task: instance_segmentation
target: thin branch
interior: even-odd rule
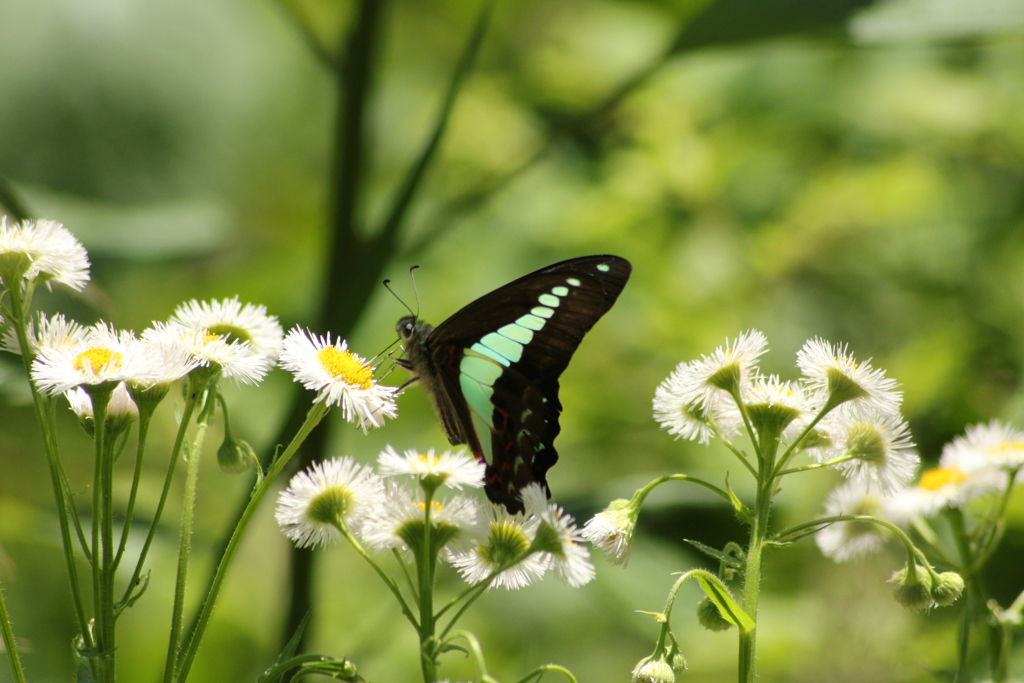
[[[336,55],[332,54],[327,47],[323,44],[313,28],[313,24],[309,17],[302,13],[292,0],[276,0],[276,4],[280,7],[296,29],[309,50],[320,63],[332,72],[344,70]]]

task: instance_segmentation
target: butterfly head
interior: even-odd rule
[[[428,354],[426,341],[434,327],[420,320],[415,316],[403,316],[396,325],[396,330],[403,347],[405,359],[399,364],[407,368],[422,368],[423,360]]]
[[[410,316],[401,317],[396,326],[396,330],[403,345],[408,346],[409,340],[424,339],[433,330],[432,326],[420,320],[415,316]]]

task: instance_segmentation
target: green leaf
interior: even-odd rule
[[[694,540],[688,539],[682,539],[687,543],[693,546],[698,550],[726,565],[734,569],[743,570],[743,563],[738,559],[723,552]]]
[[[742,522],[749,525],[753,522],[752,512],[736,495],[732,489],[726,476],[725,486],[728,496],[738,518]]]
[[[861,10],[875,4],[875,0],[720,0],[692,19],[678,36],[672,48],[672,52],[682,52],[716,45],[742,43],[795,34],[823,33],[844,34],[852,17]]]
[[[707,575],[697,574],[694,578],[698,581],[708,598],[717,606],[722,617],[732,623],[747,631],[753,630],[755,623],[739,606],[734,600],[726,587],[719,580],[711,580]]]

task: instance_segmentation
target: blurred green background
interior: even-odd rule
[[[378,284],[386,276],[411,304],[407,267],[416,263],[423,318],[436,324],[468,301],[530,270],[573,256],[608,252],[631,259],[635,274],[618,303],[587,338],[562,380],[561,462],[548,474],[554,496],[581,520],[659,474],[682,471],[729,482],[743,496],[751,484],[720,448],[672,441],[650,417],[654,387],[677,365],[752,327],[766,332],[772,347],[761,368],[792,378],[795,352],[811,336],[844,343],[903,384],[906,414],[926,464],[967,424],[998,417],[1024,425],[1024,3],[1019,0],[719,0],[582,0],[497,2],[434,154],[403,205],[400,190],[436,125],[447,88],[481,10],[478,2],[309,0],[3,0],[0,14],[0,212],[59,220],[83,241],[93,262],[93,282],[82,298],[59,292],[39,298],[45,309],[140,330],[189,298],[233,297],[266,305],[283,323],[343,334],[366,356],[388,347],[403,307]],[[655,643],[657,624],[638,610],[659,611],[675,572],[709,564],[680,541],[688,537],[717,547],[744,534],[727,509],[695,488],[675,487],[653,495],[627,570],[596,557],[598,579],[580,591],[552,579],[519,592],[488,592],[464,623],[482,638],[492,674],[507,682],[550,660],[570,667],[581,681],[622,681]],[[903,560],[896,550],[852,565],[834,565],[808,541],[768,557],[759,627],[759,674],[768,681],[925,681],[954,662],[956,607],[914,616],[893,603],[886,581]],[[48,475],[17,359],[6,355],[0,368],[0,573],[31,681],[69,680],[73,626]],[[290,548],[275,527],[269,500],[245,542],[193,671],[193,681],[252,681],[278,653],[291,603]],[[341,546],[320,553],[312,574],[311,650],[352,658],[370,681],[412,681],[418,674],[414,637],[369,569]],[[152,557],[149,592],[119,623],[121,681],[155,681],[165,648],[177,538],[174,498]],[[401,418],[367,437],[336,424],[322,452],[372,462],[383,445],[424,448],[447,445],[424,396],[414,389],[400,400]],[[200,484],[193,586],[195,600],[251,479],[221,474],[213,461],[214,433]],[[237,432],[267,454],[287,421],[297,395],[287,374],[276,370],[261,387],[229,390]],[[736,635],[703,632],[686,606],[699,598],[693,590],[682,596],[674,617],[694,682],[735,679]],[[1024,588],[1024,501],[1014,499],[1010,529],[988,575],[994,594],[1005,606]],[[774,518],[780,526],[817,515],[838,475],[820,472],[789,479]],[[62,447],[73,489],[88,503],[89,443],[67,412]],[[153,442],[141,506],[154,505],[175,420],[169,405]],[[451,653],[441,670],[454,681],[476,675],[466,660]],[[443,590],[459,591],[460,581],[446,574]]]

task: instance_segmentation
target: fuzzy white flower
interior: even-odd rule
[[[117,385],[111,395],[107,407],[107,413],[108,419],[128,418],[133,420],[138,418],[139,412],[123,381]],[[92,399],[86,391],[80,387],[75,387],[64,393],[73,412],[81,418],[94,418],[94,412]]]
[[[293,540],[299,547],[324,546],[341,538],[341,525],[351,530],[357,530],[365,517],[382,504],[384,494],[381,479],[374,474],[371,468],[357,464],[350,456],[317,463],[294,476],[286,489],[279,494],[275,517],[284,534]]]
[[[459,552],[447,552],[447,559],[456,568],[467,583],[476,584],[486,579],[497,570],[520,557],[529,549],[540,521],[537,517],[526,517],[521,513],[509,514],[504,506],[486,503],[485,514],[480,520],[474,534],[476,542],[470,549]],[[522,588],[541,578],[549,566],[549,561],[539,553],[533,553],[517,563],[503,570],[494,577],[490,585],[512,590]]]
[[[407,450],[401,455],[390,444],[380,454],[378,460],[379,466],[378,471],[383,476],[409,475],[422,480],[431,480],[436,483],[435,488],[442,483],[452,488],[460,489],[464,486],[472,488],[481,488],[483,484],[485,465],[463,452],[446,451],[436,455],[433,448],[424,453],[415,449]]]
[[[137,340],[131,332],[119,331],[104,324],[98,324],[88,329],[83,339],[78,343],[52,347],[40,347],[39,353],[32,365],[32,378],[39,388],[52,394],[59,394],[79,385],[93,385],[123,381],[142,381],[153,377],[158,370],[152,351]]]
[[[923,471],[917,485],[908,488],[896,494],[890,506],[892,521],[903,525],[915,516],[931,516],[946,508],[961,507],[970,500],[984,495],[1001,491],[1007,485],[1007,474],[995,468],[988,468],[971,471],[965,471],[953,466],[941,466]]]
[[[318,392],[315,402],[326,401],[326,405],[340,405],[346,420],[355,423],[365,432],[370,428],[382,426],[385,418],[394,418],[397,414],[397,406],[395,402],[396,388],[381,385],[373,378],[374,368],[363,358],[349,350],[344,339],[333,343],[329,334],[324,338],[297,327],[288,332],[279,364],[294,375],[294,379],[309,390]]]
[[[691,372],[685,373],[690,389],[685,392],[687,405],[695,402],[707,413],[712,413],[735,391],[742,395],[746,386],[758,374],[756,360],[767,351],[767,340],[762,332],[755,330],[749,330],[739,334],[734,343],[726,339],[726,344],[691,364]]]
[[[378,552],[394,548],[420,550],[423,544],[427,507],[424,499],[408,488],[391,480],[388,484],[384,503],[376,508],[363,524],[359,533],[361,538]],[[463,551],[472,546],[467,534],[477,525],[478,505],[473,499],[462,496],[455,496],[449,499],[432,499],[430,506],[431,544],[437,549],[444,547],[453,552]]]
[[[693,362],[683,362],[658,386],[653,400],[654,416],[664,429],[678,438],[697,441],[702,444],[707,445],[714,434],[710,424],[710,417],[694,396],[696,387],[700,385]]]
[[[0,221],[0,271],[13,266],[25,280],[40,279],[47,282],[59,282],[81,291],[89,280],[89,263],[87,253],[79,241],[59,223],[48,220],[27,220],[20,223],[8,224],[4,216]],[[14,266],[17,259],[22,259],[21,266]]]
[[[540,522],[533,545],[550,556],[552,565],[561,578],[571,587],[579,587],[591,581],[595,575],[595,569],[590,560],[584,537],[575,525],[574,520],[557,505],[548,501],[546,493],[541,485],[534,482],[523,489],[522,497],[527,513],[537,516]]]
[[[920,461],[913,444],[907,423],[898,416],[886,416],[879,420],[864,419],[856,412],[840,407],[829,414],[823,426],[832,444],[832,449],[820,449],[816,454],[819,458],[852,457],[836,467],[848,477],[868,481],[879,487],[883,493],[891,494],[905,487],[913,478],[917,471]]]
[[[898,384],[893,380],[885,377],[884,371],[872,368],[868,361],[858,362],[848,353],[846,344],[833,345],[822,339],[817,338],[807,341],[797,354],[797,364],[803,373],[810,388],[826,392],[829,400],[837,405],[847,403],[853,408],[885,416],[897,416],[903,393],[896,390]]]
[[[227,342],[247,343],[252,352],[263,359],[266,371],[272,367],[281,353],[284,335],[276,317],[267,314],[266,308],[262,305],[242,304],[237,297],[216,301],[203,301],[193,300],[180,305],[174,312],[170,322],[190,330],[215,336]]]
[[[743,387],[742,399],[753,429],[758,432],[765,430],[775,433],[781,430],[781,436],[791,440],[801,433],[813,415],[813,406],[812,401],[804,387],[800,384],[781,380],[777,375],[765,377],[757,377]],[[724,405],[716,422],[723,434],[735,434],[744,427],[742,413],[733,402]]]
[[[816,534],[815,539],[823,554],[837,562],[842,562],[867,555],[878,551],[889,537],[881,525],[866,521],[844,521],[834,523],[824,528]],[[877,517],[887,520],[888,514],[888,498],[876,487],[867,482],[855,480],[841,485],[831,492],[826,503],[826,516],[852,515]]]
[[[624,499],[614,500],[605,510],[597,514],[586,523],[581,533],[583,537],[602,550],[613,564],[626,566],[634,537],[637,517],[639,509],[632,501]]]
[[[29,321],[27,329],[27,338],[33,355],[38,354],[40,348],[54,348],[81,343],[87,334],[87,329],[75,321],[65,319],[63,315],[59,313],[49,317],[39,312],[36,321]],[[12,328],[5,331],[0,348],[15,354],[21,355],[21,346],[15,330]]]
[[[256,352],[248,342],[231,341],[214,333],[191,330],[178,324],[155,323],[153,327],[145,331],[143,339],[154,348],[172,349],[179,347],[185,350],[187,362],[198,367],[218,368],[224,376],[245,384],[257,384],[264,378],[269,368],[266,356]]]
[[[138,387],[143,389],[155,386],[164,385],[182,379],[192,371],[203,364],[201,358],[194,354],[184,343],[180,334],[159,334],[146,330],[142,336],[142,343],[148,346],[157,360],[159,369],[152,378],[144,382],[137,383]],[[195,337],[191,334],[185,336]]]
[[[1010,469],[1020,468],[1024,463],[1024,432],[995,420],[985,424],[979,424],[968,427],[963,436],[958,436],[944,448],[940,464],[949,467],[954,467],[970,472],[980,469],[993,466]]]

